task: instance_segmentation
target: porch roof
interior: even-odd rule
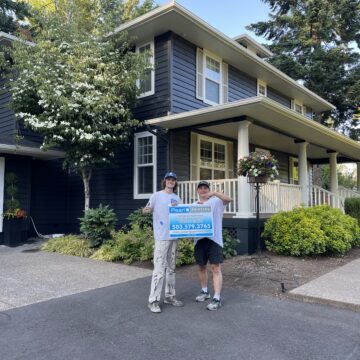
[[[125,31],[137,42],[140,43],[147,41],[155,36],[171,31],[199,47],[204,48],[216,54],[221,54],[222,59],[227,63],[239,69],[252,77],[260,79],[266,82],[267,86],[286,94],[291,98],[295,98],[310,107],[316,112],[320,112],[335,109],[335,106],[297,82],[275,67],[258,56],[253,52],[238,43],[236,39],[232,39],[174,1],[170,3],[160,6],[145,14],[123,24],[114,30],[114,33]]]
[[[199,128],[218,135],[237,140],[237,122],[247,119],[252,122],[249,130],[251,143],[271,149],[297,155],[297,147],[294,140],[306,141],[310,144],[308,153],[308,157],[314,159],[328,158],[328,151],[335,151],[350,161],[360,161],[360,144],[346,136],[324,126],[266,97],[253,97],[242,100],[227,103],[223,105],[219,105],[148,120],[145,123],[152,126],[157,126],[168,129],[179,129],[184,127]]]
[[[0,154],[7,154],[27,156],[33,157],[39,159],[48,160],[60,158],[64,158],[65,155],[64,152],[56,150],[42,150],[38,147],[24,146],[19,145],[9,144],[0,143]]]

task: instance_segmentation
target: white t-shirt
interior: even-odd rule
[[[169,205],[180,204],[182,200],[175,193],[169,194],[164,191],[158,191],[151,196],[148,204],[151,208],[153,213],[153,226],[154,236],[155,240],[178,240],[170,237],[169,232]]]
[[[214,237],[209,239],[211,239],[212,240],[222,247],[223,247],[222,226],[223,215],[225,206],[222,200],[215,196],[213,196],[203,203],[203,204],[210,205],[212,210],[213,217],[213,221]],[[196,245],[196,243],[200,238],[194,238],[195,243]],[[198,204],[198,202],[194,202],[193,204]]]

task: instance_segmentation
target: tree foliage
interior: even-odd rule
[[[7,0],[0,0],[0,31],[8,33],[13,33],[19,29],[19,20],[24,20],[27,15],[29,14],[28,10],[28,6],[23,2],[19,1]]]
[[[64,166],[82,176],[85,192],[85,209],[89,208],[90,196],[89,182],[94,168],[112,163],[120,146],[128,144],[133,130],[140,123],[133,117],[130,109],[134,104],[137,92],[136,80],[145,70],[147,66],[146,56],[141,56],[133,52],[124,34],[105,35],[101,26],[95,23],[89,24],[93,31],[89,32],[89,26],[82,26],[82,19],[77,17],[66,18],[41,13],[37,14],[37,27],[36,46],[29,46],[22,42],[15,42],[11,54],[12,62],[9,66],[10,82],[13,98],[12,105],[18,119],[34,131],[43,135],[42,148],[59,147],[65,152]]]
[[[358,123],[352,117],[354,111],[359,104],[360,74],[359,53],[353,48],[360,45],[360,4],[358,0],[262,0],[270,5],[271,12],[269,21],[263,21],[249,25],[248,29],[254,31],[256,35],[263,36],[272,43],[269,47],[275,56],[269,60],[275,66],[296,80],[302,80],[305,86],[336,106],[337,110],[330,114],[324,114],[320,120],[326,125],[326,120],[330,115],[335,121],[335,127],[349,134],[354,138],[359,138]]]

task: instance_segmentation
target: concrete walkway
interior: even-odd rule
[[[357,259],[312,281],[292,290],[290,293],[292,297],[314,302],[322,303],[350,309],[360,311],[360,259]]]

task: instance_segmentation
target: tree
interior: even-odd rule
[[[13,33],[18,30],[19,26],[18,20],[24,20],[27,15],[29,15],[28,6],[24,2],[20,2],[9,0],[0,0],[0,31],[8,33]]]
[[[271,12],[269,21],[264,21],[249,25],[248,29],[254,31],[256,35],[263,36],[272,43],[269,47],[275,56],[269,60],[275,66],[296,80],[302,80],[304,85],[336,106],[337,110],[331,113],[326,113],[319,119],[324,125],[329,115],[334,119],[336,128],[356,139],[359,139],[358,124],[352,120],[353,112],[359,104],[360,70],[360,54],[353,48],[360,45],[360,5],[358,0],[262,0],[270,5]]]
[[[356,178],[355,169],[350,169],[343,165],[338,165],[337,167],[338,183],[339,185],[349,189],[353,189],[356,185]],[[321,168],[322,186],[323,188],[328,189],[330,188],[330,169],[329,165],[323,165]]]
[[[13,95],[12,105],[18,119],[34,131],[43,135],[42,149],[59,146],[65,153],[64,167],[80,175],[83,179],[85,199],[85,211],[90,207],[90,181],[93,169],[112,163],[120,145],[128,145],[133,130],[140,124],[132,115],[130,109],[134,103],[137,94],[136,79],[143,74],[148,65],[147,56],[141,56],[128,49],[132,48],[122,33],[109,36],[96,37],[99,31],[95,25],[91,25],[92,33],[88,32],[89,26],[83,27],[77,21],[77,17],[67,18],[65,22],[63,17],[43,16],[39,23],[35,46],[29,46],[22,42],[15,42],[11,53],[12,63],[9,73],[11,90]]]

